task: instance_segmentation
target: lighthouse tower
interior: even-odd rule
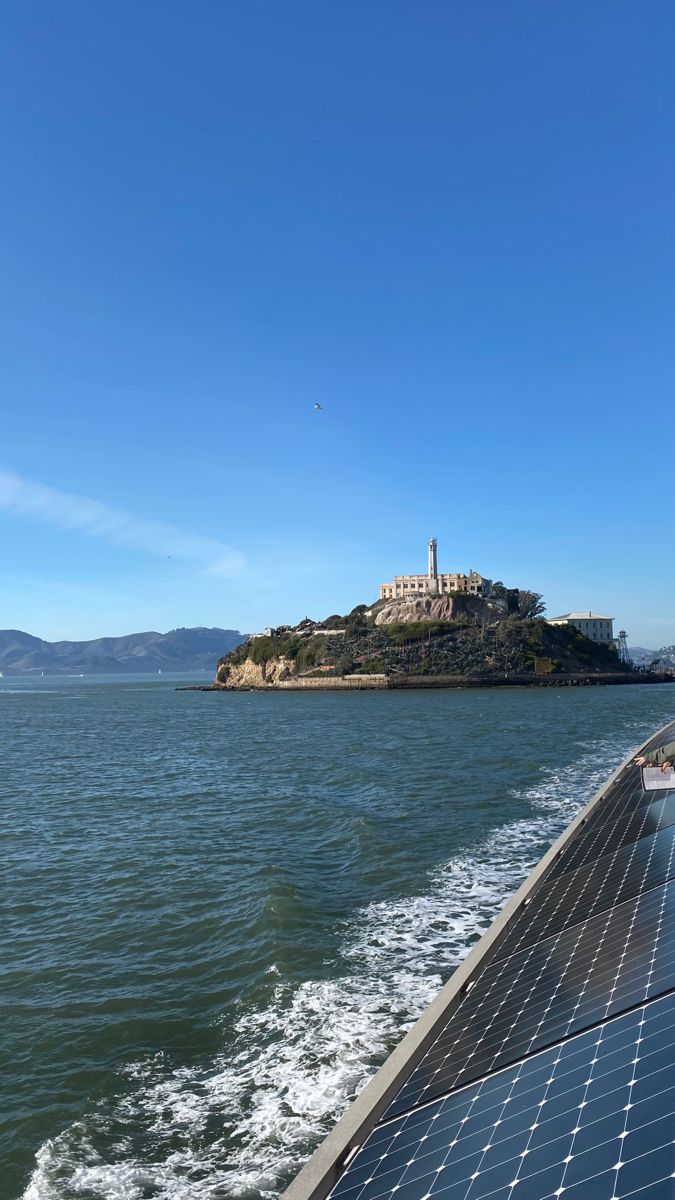
[[[428,591],[436,593],[438,590],[437,553],[437,539],[432,537],[429,541],[428,546],[428,580],[429,578]]]

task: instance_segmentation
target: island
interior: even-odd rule
[[[427,571],[398,575],[379,586],[379,599],[371,604],[358,604],[345,616],[334,614],[319,622],[306,617],[296,625],[281,625],[253,635],[219,660],[214,684],[203,690],[370,689],[523,685],[548,686],[672,682],[675,674],[668,668],[659,672],[633,666],[627,647],[625,629],[614,637],[612,617],[591,611],[571,612],[546,619],[543,595],[530,589],[506,586],[474,570],[442,572],[438,569],[436,537],[427,544]]]

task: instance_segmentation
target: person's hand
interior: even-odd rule
[[[662,773],[665,773],[672,768],[672,764],[670,761],[665,761],[661,766]]]
[[[641,767],[647,764],[647,759],[643,756],[638,756],[633,760],[636,765]]]

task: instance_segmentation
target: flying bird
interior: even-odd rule
[[[319,402],[315,402],[314,407],[315,410],[321,410],[322,412],[322,406]]]

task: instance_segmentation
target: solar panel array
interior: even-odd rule
[[[457,997],[436,1036],[333,1189],[334,1200],[536,1200],[564,1196],[565,1200],[672,1200],[675,1196],[675,792],[643,793],[639,769],[631,763],[607,791],[551,869],[536,885],[463,994]],[[675,737],[675,723],[657,739],[656,746]]]

